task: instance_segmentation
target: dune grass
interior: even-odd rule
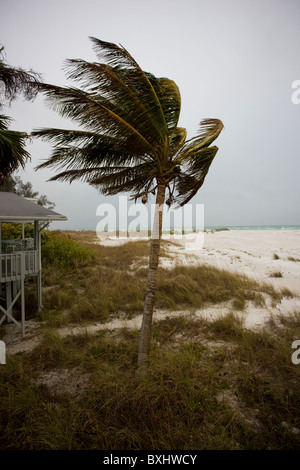
[[[122,330],[115,336],[103,331],[94,336],[84,335],[61,338],[51,330],[45,335],[43,343],[30,353],[9,357],[8,364],[0,369],[1,399],[0,406],[1,424],[0,445],[2,449],[250,449],[300,449],[299,424],[299,367],[292,364],[290,347],[293,337],[300,334],[298,314],[261,332],[246,331],[233,314],[209,324],[194,317],[161,320],[154,325],[154,336],[149,373],[143,381],[135,382],[134,375],[138,337],[136,331]],[[49,378],[48,384],[39,382],[40,377]],[[56,370],[56,383],[50,380]],[[72,374],[79,378],[71,383]],[[65,384],[64,388],[54,388],[61,383]],[[87,386],[81,389],[77,386],[83,383]],[[181,340],[175,339],[179,333]]]
[[[154,322],[150,367],[147,375],[139,382],[135,378],[139,331],[124,328],[111,331],[104,329],[93,335],[86,333],[61,337],[57,327],[74,323],[101,322],[122,314],[129,318],[140,311],[143,301],[149,245],[146,241],[128,243],[122,247],[107,247],[87,244],[83,236],[57,234],[59,247],[65,243],[78,254],[77,262],[53,261],[53,250],[43,252],[44,308],[42,314],[32,311],[32,318],[43,321],[43,335],[40,344],[31,351],[8,356],[6,365],[0,367],[0,449],[153,449],[157,450],[200,449],[300,449],[300,395],[299,384],[300,366],[292,363],[292,342],[300,337],[300,312],[271,322],[258,332],[244,329],[242,317],[236,313],[248,302],[261,303],[266,295],[278,303],[283,295],[266,284],[262,286],[245,277],[203,266],[199,268],[178,266],[168,270],[161,268],[157,296],[157,307],[171,309],[165,319]],[[233,302],[231,314],[208,321],[193,314],[193,308],[217,302]],[[184,306],[192,313],[184,317],[176,310]],[[163,256],[168,256],[167,244],[163,244]]]
[[[49,309],[53,313],[57,310],[59,323],[63,322],[98,321],[105,321],[120,314],[130,318],[142,312],[148,269],[149,241],[133,241],[121,246],[111,246],[93,245],[84,240],[90,240],[90,235],[80,232],[75,232],[71,235],[58,232],[49,236],[49,242],[45,242],[43,249],[43,274],[45,318],[47,318]],[[241,275],[209,266],[176,266],[170,270],[160,266],[156,296],[156,307],[164,309],[201,308],[210,303],[231,302],[234,309],[243,311],[249,301],[259,306],[263,306],[268,296],[275,305],[284,296],[294,296],[288,289],[277,291],[267,283],[262,284]],[[163,240],[161,258],[169,257],[168,252],[169,242]]]

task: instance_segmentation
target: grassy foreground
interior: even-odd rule
[[[198,449],[300,449],[300,393],[299,386],[300,366],[292,363],[292,342],[300,338],[300,314],[296,312],[272,322],[260,331],[250,331],[244,328],[240,314],[249,302],[262,307],[267,296],[276,304],[284,296],[292,296],[290,291],[277,292],[268,284],[260,285],[247,278],[205,266],[197,267],[176,266],[169,270],[161,268],[156,301],[157,308],[168,310],[166,318],[154,323],[149,373],[143,380],[135,381],[139,331],[127,328],[64,336],[59,335],[60,328],[76,324],[85,325],[107,321],[115,317],[130,318],[141,313],[146,281],[149,246],[147,242],[132,242],[120,247],[107,247],[87,244],[86,234],[74,233],[68,235],[50,233],[43,243],[43,267],[44,309],[40,315],[36,311],[34,281],[29,282],[26,303],[27,317],[41,323],[42,340],[32,351],[7,356],[7,365],[0,365],[0,449],[152,449],[157,450]],[[231,314],[209,322],[194,315],[195,309],[222,302],[232,304]],[[163,243],[163,256],[168,256],[168,245]],[[188,315],[179,314],[179,309],[189,311]]]

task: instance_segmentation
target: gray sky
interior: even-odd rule
[[[300,78],[300,0],[294,0],[142,0],[50,0],[0,0],[0,42],[5,48],[6,60],[10,65],[31,68],[42,75],[44,81],[58,85],[71,85],[61,68],[66,58],[79,58],[96,61],[89,36],[123,45],[133,56],[143,69],[160,77],[165,76],[175,81],[180,89],[182,97],[181,126],[187,128],[189,138],[197,131],[200,121],[205,118],[220,118],[226,126],[216,142],[219,150],[202,188],[192,201],[194,205],[205,204],[205,225],[300,224],[300,131],[300,104],[292,103],[292,83]],[[20,174],[24,182],[31,181],[35,189],[56,203],[55,209],[70,218],[67,223],[56,224],[55,228],[97,228],[96,208],[103,203],[116,203],[116,199],[99,195],[97,190],[84,183],[45,182],[54,172],[46,170],[34,171],[34,167],[50,154],[50,145],[37,140],[27,145],[33,159]],[[41,127],[74,127],[73,123],[62,118],[46,106],[41,95],[32,103],[20,99],[4,112],[15,119],[11,128],[28,132]]]

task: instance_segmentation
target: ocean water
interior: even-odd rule
[[[206,231],[207,230],[211,230],[216,229],[226,228],[230,230],[300,230],[300,225],[245,225],[247,226],[241,225],[236,225],[234,226],[205,226]]]
[[[300,225],[236,225],[232,226],[228,225],[224,225],[220,226],[205,226],[204,229],[207,230],[227,230],[225,229],[232,230],[300,230]],[[95,227],[87,228],[69,228],[65,230],[76,230],[81,231],[79,230],[95,231]],[[195,230],[191,227],[184,227],[184,231],[189,232]],[[176,231],[182,231],[182,227],[172,227],[171,230]],[[151,228],[141,227],[140,230],[145,231],[151,230]],[[113,231],[113,232],[117,230],[116,228],[110,228],[106,231],[110,232]],[[163,231],[169,231],[168,227],[163,227]],[[126,231],[126,228],[120,228],[119,231]]]

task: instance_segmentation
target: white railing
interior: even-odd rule
[[[2,240],[1,243],[1,252],[4,253],[8,253],[17,252],[21,251],[34,250],[34,239],[32,238],[29,238],[25,239],[16,239]]]
[[[37,250],[30,251],[21,251],[12,253],[2,254],[0,256],[0,282],[6,282],[11,281],[22,280],[25,276],[30,275],[34,275],[38,274],[38,261],[39,259]]]

